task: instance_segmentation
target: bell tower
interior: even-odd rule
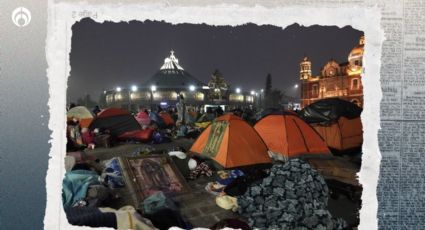
[[[309,57],[305,56],[304,57],[300,64],[300,80],[307,80],[312,76],[311,67],[311,63],[308,58]]]

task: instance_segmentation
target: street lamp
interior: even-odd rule
[[[193,92],[194,90],[195,92],[195,88],[196,89],[194,85],[190,85],[189,88],[189,90]]]
[[[132,85],[131,87],[131,92],[129,89],[128,91],[129,96],[128,94],[129,101],[129,110],[131,113],[132,107],[132,92],[136,92],[138,89],[139,88],[135,85]]]
[[[241,89],[240,88],[236,88],[236,92],[238,95],[241,91]]]
[[[154,92],[157,90],[157,87],[154,85],[151,86],[151,91]]]
[[[116,90],[117,92],[121,92],[122,88],[121,90],[121,87],[116,87]]]
[[[295,104],[298,102],[299,103],[303,100],[302,99],[299,101],[298,100],[298,97],[302,98],[301,97],[302,96],[298,94],[298,92],[299,84],[294,84],[293,89],[294,87],[295,94],[293,108],[295,108]],[[302,92],[302,88],[301,89],[301,94]],[[300,86],[302,87],[302,85]]]
[[[255,93],[255,91],[253,89],[250,93],[252,94],[250,95],[254,95]]]

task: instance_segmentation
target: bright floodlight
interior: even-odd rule
[[[190,85],[189,88],[190,91],[195,91],[195,86],[194,85]]]
[[[134,86],[131,86],[131,90],[134,92],[135,92],[139,89],[138,88],[136,85],[132,85]]]
[[[240,88],[236,88],[236,93],[238,93],[238,95],[241,91],[241,89]]]
[[[156,91],[157,87],[154,85],[151,86],[151,91]]]
[[[254,95],[255,93],[255,91],[251,91],[251,95]]]
[[[117,92],[121,92],[121,87],[117,87],[116,90]]]
[[[298,88],[298,84],[296,84],[295,83],[294,88]]]
[[[261,89],[261,92],[264,92],[264,89]]]

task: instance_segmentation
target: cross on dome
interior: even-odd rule
[[[163,70],[169,69],[173,69],[184,70],[178,63],[178,59],[176,58],[174,54],[174,50],[171,50],[170,52],[170,56],[165,58],[164,61],[164,63],[160,69]]]

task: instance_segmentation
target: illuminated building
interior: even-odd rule
[[[178,95],[183,95],[185,99],[186,104],[196,106],[206,104],[227,104],[231,103],[236,104],[252,105],[254,101],[254,97],[245,92],[229,93],[229,87],[222,76],[218,76],[214,75],[208,85],[205,84],[186,71],[180,64],[173,51],[171,51],[169,56],[164,59],[164,63],[158,71],[144,83],[140,85],[136,85],[126,88],[117,87],[116,89],[104,91],[105,100],[108,107],[120,107],[136,111],[138,107],[155,105],[174,106],[177,102]]]
[[[364,36],[361,36],[358,46],[354,47],[348,56],[348,61],[340,64],[333,60],[328,61],[322,68],[319,76],[312,76],[312,64],[308,57],[304,57],[300,64],[301,96],[301,106],[302,108],[318,100],[326,98],[333,98],[335,97],[352,102],[362,107],[363,105],[363,87],[361,79],[361,75],[363,72],[362,63],[364,48]]]

